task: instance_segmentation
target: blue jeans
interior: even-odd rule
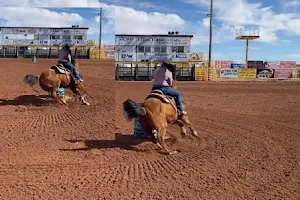
[[[68,62],[61,62],[67,69],[71,70],[71,72],[75,78],[76,79],[78,80],[82,78],[80,77],[76,68],[72,63]]]
[[[179,113],[181,113],[183,111],[182,104],[182,97],[181,92],[169,86],[156,87],[156,86],[152,88],[152,90],[156,89],[160,89],[164,94],[174,97],[177,108]]]

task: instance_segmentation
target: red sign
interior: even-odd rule
[[[280,69],[292,69],[296,68],[296,61],[280,61]]]
[[[289,68],[291,69],[275,69],[275,78],[284,79],[292,78],[292,73],[293,69]]]
[[[223,69],[230,68],[230,66],[232,62],[233,61],[215,61],[215,68],[218,69]]]
[[[112,51],[114,51],[114,47],[116,46],[113,45],[103,45],[105,52]]]

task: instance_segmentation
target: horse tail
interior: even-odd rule
[[[23,78],[25,79],[23,79],[25,83],[31,86],[34,86],[39,80],[39,76],[35,75],[28,74]]]
[[[137,104],[137,103],[130,99],[127,99],[127,100],[123,102],[123,108],[125,117],[129,120],[133,120],[131,119],[138,117],[147,115],[146,114],[146,110],[141,106]]]

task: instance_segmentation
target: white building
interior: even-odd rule
[[[67,43],[73,46],[83,46],[87,45],[87,34],[88,28],[79,27],[74,25],[71,27],[58,27],[54,28],[44,27],[0,27],[0,46],[22,46],[26,47],[35,46],[61,46]]]
[[[191,39],[194,35],[179,35],[177,31],[176,34],[168,32],[170,34],[162,35],[139,35],[117,34],[115,36],[115,58],[116,62],[129,61],[135,62],[144,61],[154,62],[157,61],[188,61],[190,56]]]

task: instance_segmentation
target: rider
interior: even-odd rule
[[[72,74],[75,78],[77,82],[78,83],[83,82],[83,81],[79,75],[76,68],[72,63],[71,61],[70,46],[68,44],[64,44],[66,45],[59,51],[58,63],[59,63],[63,64],[66,68],[72,71]]]
[[[172,87],[173,78],[173,74],[171,73],[175,73],[175,67],[174,65],[163,62],[161,66],[156,68],[152,73],[150,77],[152,81],[152,90],[158,89],[162,91],[165,94],[174,97],[178,111],[179,116],[180,115],[184,115],[188,113],[184,110],[183,112],[182,101],[182,97],[181,92],[176,89]]]

